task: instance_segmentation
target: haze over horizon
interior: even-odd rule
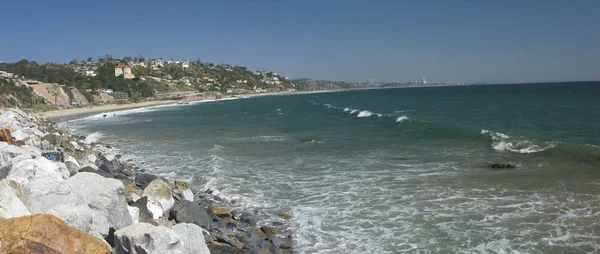
[[[456,82],[503,82],[600,80],[600,28],[600,1],[546,1],[542,4],[525,1],[474,2],[470,1],[431,1],[423,2],[401,1],[378,1],[374,4],[363,1],[283,1],[267,0],[249,1],[233,0],[229,1],[180,1],[174,2],[154,1],[109,1],[95,2],[73,1],[9,1],[2,4],[3,13],[0,17],[3,27],[0,43],[0,61],[13,62],[25,59],[41,62],[67,62],[73,59],[97,58],[109,54],[117,58],[141,55],[148,58],[198,59],[207,62],[235,64],[255,69],[263,67],[293,78],[305,77],[319,80],[394,81],[419,80],[424,77],[429,81]]]

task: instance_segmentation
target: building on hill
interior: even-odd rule
[[[136,77],[132,74],[130,66],[126,64],[117,64],[119,65],[115,66],[115,75],[116,77],[122,75],[126,79],[132,79]]]

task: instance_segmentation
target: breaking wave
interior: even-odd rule
[[[365,110],[363,111],[362,111],[356,116],[360,118],[364,117],[368,117],[372,115],[373,113],[369,111]]]
[[[541,152],[555,147],[557,146],[557,142],[537,141],[533,140],[529,140],[521,138],[513,138],[503,133],[490,131],[485,129],[481,130],[481,134],[490,136],[493,141],[491,146],[493,150],[502,151],[506,151],[525,154]]]
[[[406,116],[399,116],[401,117],[397,117],[396,120],[397,123],[410,119]]]

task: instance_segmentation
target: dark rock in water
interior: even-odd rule
[[[115,157],[116,160],[118,160],[122,158],[122,155],[121,154],[117,154]]]
[[[205,208],[195,203],[184,200],[182,200],[175,205],[171,211],[171,217],[175,219],[179,223],[193,223],[205,229],[210,230],[212,229],[212,218]]]
[[[148,173],[137,173],[135,179],[135,183],[143,189],[144,189],[154,180],[158,179],[158,176]]]
[[[301,142],[307,144],[319,144],[323,143],[323,142],[316,139],[300,139]]]
[[[489,167],[497,169],[512,169],[516,168],[516,166],[512,164],[505,163],[489,162],[488,163]]]
[[[208,247],[210,251],[211,254],[251,254],[254,252],[247,250],[241,249],[234,247],[225,246],[221,246],[213,244],[209,244]]]
[[[245,212],[240,215],[240,221],[243,223],[247,223],[251,225],[252,226],[256,226],[257,222],[255,218],[249,213]]]
[[[270,237],[271,236],[275,236],[277,233],[277,229],[273,227],[267,226],[262,226],[260,229],[265,235]]]
[[[109,161],[104,161],[99,167],[99,169],[104,171],[110,174],[112,174],[113,173],[114,165],[113,163]]]
[[[275,247],[283,249],[291,249],[291,246],[286,243],[280,239],[276,237],[269,237],[268,239]]]

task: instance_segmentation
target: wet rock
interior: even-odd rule
[[[102,162],[104,163],[100,164],[99,169],[110,174],[113,174],[114,164],[111,162]]]
[[[264,226],[260,227],[260,229],[265,235],[269,237],[274,236],[277,234],[277,229],[273,227],[267,226]]]
[[[252,214],[245,212],[240,215],[240,221],[243,223],[247,223],[252,226],[256,226],[257,225],[257,221],[253,216]]]
[[[185,200],[190,201],[194,201],[194,195],[190,187],[189,183],[182,181],[175,181],[173,191],[174,197]]]
[[[232,215],[231,214],[228,210],[224,208],[214,207],[209,207],[208,209],[212,214],[221,218],[231,218]]]
[[[248,250],[227,246],[221,246],[213,244],[209,244],[208,247],[210,251],[211,254],[251,254],[254,253]]]
[[[169,185],[161,180],[159,179],[154,180],[143,190],[142,197],[148,197],[149,200],[158,202],[161,206],[163,212],[168,212],[173,208],[174,204],[174,200],[172,191]]]
[[[186,223],[182,223],[180,224],[176,224],[172,229],[181,239],[184,244],[185,249],[188,253],[207,254],[211,254],[205,242],[203,234],[204,230],[200,227],[194,224]]]
[[[114,241],[115,245],[114,249],[116,253],[185,253],[185,247],[179,236],[169,228],[160,226],[156,226],[146,223],[137,223],[116,231],[114,235]]]
[[[70,226],[59,218],[53,215],[45,214],[36,214],[10,219],[0,220],[0,229],[1,253],[82,253],[105,254],[109,254],[109,246],[99,238],[86,234],[79,230]]]
[[[205,208],[195,203],[190,202],[185,200],[179,202],[173,209],[171,212],[171,216],[179,223],[193,223],[207,230],[211,230],[212,217],[208,213]]]
[[[286,220],[290,220],[291,219],[291,215],[283,213],[280,213],[279,215],[282,219]]]
[[[499,169],[512,169],[516,168],[516,166],[512,164],[505,163],[489,162],[488,161],[488,165],[490,168]]]
[[[158,176],[148,173],[137,173],[135,179],[135,183],[143,189],[144,189],[153,181],[159,178],[158,177]]]
[[[275,237],[269,237],[268,240],[276,247],[282,249],[292,249],[292,247],[288,244],[283,241],[279,238]]]
[[[103,177],[108,178],[113,178],[113,175],[110,174],[106,172],[101,170],[97,170],[95,169],[91,166],[86,166],[78,170],[79,173],[92,173],[100,175]]]

